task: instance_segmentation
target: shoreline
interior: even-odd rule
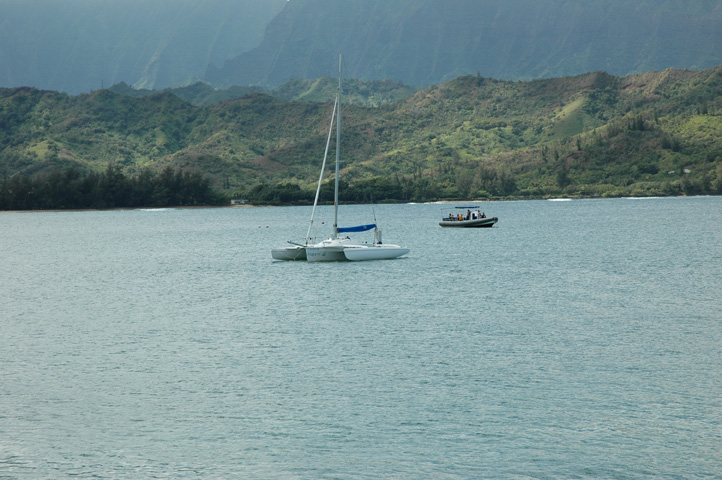
[[[155,207],[151,206],[139,207],[121,207],[102,209],[85,208],[81,209],[40,209],[18,210],[0,210],[0,214],[5,213],[48,213],[71,212],[82,212],[125,211],[148,210],[159,210],[182,209],[200,209],[223,208],[245,207],[250,205],[208,205],[206,206],[177,206]]]
[[[589,196],[577,197],[554,196],[533,198],[519,197],[487,199],[479,200],[444,200],[421,202],[364,203],[354,203],[346,205],[429,205],[436,204],[440,205],[464,203],[481,203],[523,201],[558,201],[624,199],[686,198],[701,197],[716,197],[721,195],[708,195],[702,195],[634,196],[596,197]],[[313,206],[309,204],[285,204],[281,205],[263,204],[248,204],[219,205],[155,207],[151,206],[141,207],[121,207],[105,209],[94,209],[90,208],[80,209],[41,209],[19,210],[0,210],[0,214],[7,213],[47,213],[70,212],[88,212],[150,210],[190,209],[241,208],[278,207],[292,207]]]

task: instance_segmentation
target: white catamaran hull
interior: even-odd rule
[[[306,253],[307,261],[311,262],[334,261],[343,261],[347,260],[344,251],[347,247],[355,246],[360,247],[365,244],[354,244],[354,242],[348,238],[330,238],[314,245],[308,245],[306,248]]]
[[[368,246],[350,247],[345,248],[343,252],[346,259],[352,261],[375,260],[397,258],[410,252],[409,248],[400,247],[396,245],[372,245]]]
[[[397,258],[410,252],[410,249],[396,245],[361,243],[355,243],[347,238],[332,238],[315,245],[310,245],[306,247],[306,258],[308,262],[337,261],[358,261],[388,259]]]
[[[343,247],[309,247],[307,250],[307,262],[325,262],[342,261],[346,260],[343,251],[344,251]]]
[[[283,248],[272,249],[272,258],[278,260],[306,260],[307,258],[306,248],[303,246],[291,246]]]

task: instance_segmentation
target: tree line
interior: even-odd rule
[[[518,193],[514,179],[505,172],[499,172],[489,169],[482,169],[480,187],[471,192],[472,183],[457,179],[425,177],[414,179],[403,178],[396,175],[392,179],[378,178],[363,180],[350,184],[342,180],[339,181],[339,202],[356,204],[379,203],[421,202],[444,200],[459,200],[471,197],[484,198],[501,198]],[[315,196],[315,191],[306,189],[295,183],[281,182],[274,184],[261,183],[244,192],[238,192],[235,196],[242,197],[252,204],[277,205],[297,205],[312,204]],[[334,196],[334,181],[330,180],[322,184],[319,194],[319,203],[332,203]]]
[[[0,180],[0,210],[82,209],[96,209],[216,205],[228,204],[229,198],[213,188],[210,181],[199,173],[183,171],[167,167],[159,173],[149,170],[143,170],[135,175],[126,175],[117,165],[109,164],[103,172],[84,173],[76,167],[54,170],[48,173],[33,176],[29,175],[17,174],[10,177],[4,174]]]

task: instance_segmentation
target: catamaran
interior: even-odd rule
[[[278,260],[307,260],[306,248],[311,241],[311,231],[313,224],[323,178],[333,127],[336,112],[338,103],[338,95],[335,101],[331,119],[331,123],[328,136],[316,193],[315,197],[310,221],[307,234],[305,238],[304,244],[297,243],[292,241],[288,241],[289,246],[281,248],[272,249],[272,258]]]
[[[409,248],[382,243],[381,232],[376,223],[352,227],[338,228],[338,207],[340,155],[341,109],[342,75],[342,56],[339,56],[339,72],[338,89],[334,108],[336,120],[336,153],[334,199],[334,221],[332,234],[329,238],[318,243],[310,243],[310,234],[326,162],[333,124],[333,117],[320,177],[308,232],[305,244],[294,244],[285,248],[272,250],[273,259],[286,260],[298,260],[305,259],[310,262],[335,261],[359,261],[397,258],[410,252]],[[358,243],[345,234],[368,231],[374,229],[374,239],[372,243]]]

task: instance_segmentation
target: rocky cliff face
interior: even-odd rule
[[[161,89],[201,77],[210,63],[220,63],[258,45],[262,40],[265,26],[287,4],[286,0],[148,0],[101,1],[67,0],[61,2],[53,0],[10,0],[0,2],[0,87],[28,86],[76,94],[123,82],[140,87]]]
[[[338,53],[345,53],[345,77],[366,80],[390,79],[419,87],[427,87],[468,73],[501,79],[528,79],[565,76],[600,70],[619,75],[671,68],[702,69],[722,64],[722,0],[483,0],[175,0],[129,0],[105,2],[86,0],[8,0],[0,4],[0,87],[28,86],[77,94],[124,82],[137,87],[159,89],[205,78],[217,87],[255,85],[274,88],[293,78],[335,77]]]
[[[505,79],[526,79],[563,76],[601,70],[620,75],[670,68],[705,68],[722,64],[722,2],[715,0],[642,0],[635,2],[620,0],[404,0],[290,0],[283,11],[270,23],[260,46],[207,71],[206,79],[219,86],[256,84],[273,87],[293,78],[314,78],[324,75],[333,75],[338,53],[343,52],[346,60],[346,76],[366,80],[388,78],[417,86],[426,86],[466,74]]]

